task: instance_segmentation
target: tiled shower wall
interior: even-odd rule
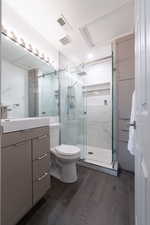
[[[87,145],[100,148],[110,150],[111,152],[112,148],[112,105],[111,96],[109,93],[106,95],[87,96],[87,100]],[[107,105],[105,105],[105,101],[107,101]]]
[[[111,57],[110,59],[106,60],[94,65],[88,66],[86,69],[87,75],[83,77],[84,84],[85,84],[88,92],[87,97],[87,145],[89,146],[98,147],[100,151],[100,149],[106,149],[112,152],[112,62]],[[105,101],[107,101],[107,104],[105,104]]]

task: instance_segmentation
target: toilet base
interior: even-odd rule
[[[59,180],[61,180],[60,176],[57,170],[51,169],[50,171],[50,175],[55,178]]]
[[[76,162],[72,162],[61,165],[60,161],[58,159],[57,160],[53,154],[52,155],[52,164],[50,170],[50,175],[56,178],[57,179],[58,179],[64,183],[73,183],[77,181],[78,177],[77,178],[77,173]]]
[[[70,164],[66,164],[66,165],[62,167],[61,172],[61,180],[65,183],[73,183],[77,181],[77,172],[76,163],[72,163],[70,166]]]

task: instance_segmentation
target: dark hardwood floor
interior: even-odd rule
[[[18,225],[134,225],[134,179],[133,175],[124,172],[118,177],[111,176],[97,171],[82,167],[79,167],[79,178],[77,183],[71,184],[64,184],[57,180],[52,177],[52,187],[47,196],[46,200],[41,200],[38,204]]]

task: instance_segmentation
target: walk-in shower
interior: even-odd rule
[[[84,97],[86,100],[86,136],[87,134],[86,143],[86,152],[84,162],[91,164],[112,169],[114,160],[113,156],[113,119],[112,121],[113,113],[113,106],[112,95],[113,91],[112,70],[112,58],[111,56],[102,60],[98,60],[94,62],[86,64],[84,67],[86,74],[83,78],[84,93]]]
[[[113,166],[113,142],[112,104],[112,60],[110,56],[106,61],[99,62],[85,67],[86,72],[84,76],[80,76],[77,72],[69,72],[68,70],[64,70],[48,74],[48,75],[39,77],[39,115],[46,116],[58,116],[60,124],[60,144],[75,145],[79,147],[81,151],[81,162],[92,164],[103,167],[112,168]]]
[[[87,151],[86,162],[92,163],[97,165],[109,167],[111,168],[112,164],[112,107],[111,82],[107,82],[109,83],[102,83],[98,85],[93,85],[88,87],[86,92],[87,104]]]

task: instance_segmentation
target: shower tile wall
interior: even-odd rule
[[[112,148],[112,133],[111,131],[112,123],[111,119],[112,111],[111,99],[109,95],[103,95],[105,96],[98,95],[96,96],[88,96],[87,99],[87,144],[90,146],[97,147],[109,150],[113,149]],[[105,104],[105,101],[107,101],[107,104]]]
[[[86,162],[106,167],[112,168],[112,93],[112,63],[110,59],[101,63],[89,66],[86,70],[87,74],[84,78],[85,86],[86,84],[87,102],[87,155]]]

